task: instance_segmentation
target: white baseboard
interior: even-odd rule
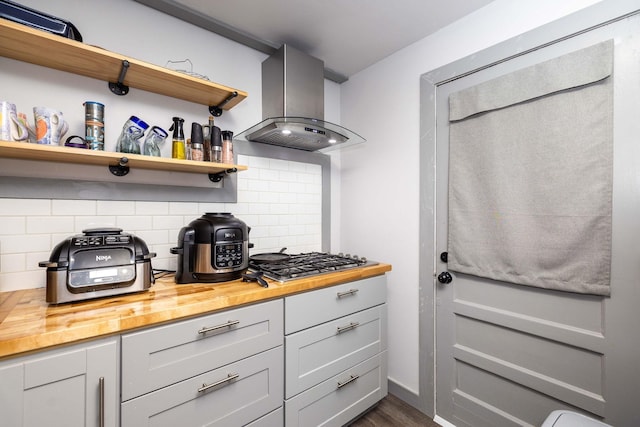
[[[443,427],[456,427],[456,426],[436,415],[434,418],[434,422],[435,422],[438,424]]]

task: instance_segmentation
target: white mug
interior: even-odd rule
[[[28,129],[23,122],[18,119],[16,105],[6,101],[0,101],[0,140],[9,141],[26,141],[29,137]]]
[[[59,145],[62,138],[68,129],[68,124],[64,119],[62,113],[54,109],[45,107],[33,107],[34,114],[36,137],[36,141],[38,144]]]

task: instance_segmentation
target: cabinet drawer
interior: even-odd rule
[[[342,426],[366,410],[387,395],[387,380],[386,351],[348,370],[304,392],[285,402],[285,425],[289,427],[326,426]]]
[[[246,427],[284,427],[284,411],[282,406],[274,411],[246,425]]]
[[[363,310],[386,302],[386,276],[382,275],[357,281],[292,296],[285,298],[285,334],[289,334],[317,324],[341,317],[354,312]]]
[[[232,362],[282,344],[283,338],[282,299],[223,312],[123,335],[122,340],[122,402],[135,397],[214,369]]]
[[[128,401],[121,405],[122,427],[156,426],[176,427],[206,426],[214,427],[239,426],[247,424],[276,409],[282,405],[283,391],[282,386],[283,364],[283,351],[281,346],[220,368]],[[202,391],[207,385],[211,388]]]
[[[379,353],[387,348],[386,324],[387,326],[386,303],[372,308],[362,311],[289,335],[285,337],[285,364],[286,368],[285,383],[285,397],[289,398]]]

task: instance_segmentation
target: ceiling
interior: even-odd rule
[[[325,77],[340,82],[345,81],[352,75],[395,52],[433,33],[468,14],[488,4],[491,0],[259,0],[135,0],[140,3],[162,11],[251,47],[270,54],[284,43],[325,61]]]

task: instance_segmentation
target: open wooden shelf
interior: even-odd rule
[[[7,20],[0,18],[0,55],[14,59],[113,83],[117,82],[121,72],[123,61],[128,61],[129,65],[123,82],[126,86],[209,106],[218,106],[236,92],[238,94],[222,106],[222,110],[229,110],[247,97],[248,93],[199,78],[131,58],[97,47],[89,45]]]
[[[0,157],[7,158],[90,165],[115,166],[119,165],[123,157],[127,159],[127,166],[131,168],[179,172],[214,174],[234,169],[238,171],[247,170],[247,166],[187,160],[183,160],[124,153],[92,150],[49,145],[44,145],[19,142],[0,141]]]

